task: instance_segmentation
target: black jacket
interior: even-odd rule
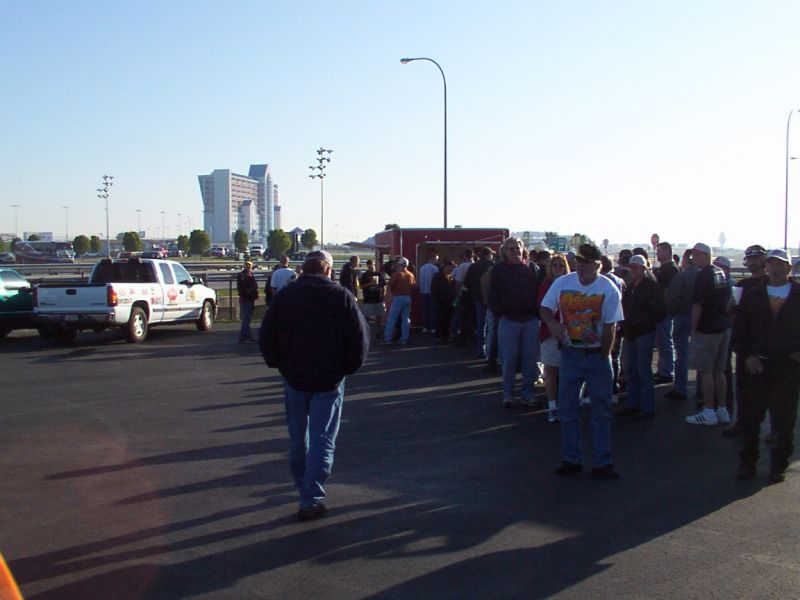
[[[480,286],[481,279],[486,272],[493,266],[494,262],[487,258],[483,258],[472,264],[467,270],[463,284],[466,289],[472,294],[473,300],[482,302],[481,285]]]
[[[624,321],[622,326],[624,338],[633,339],[641,335],[653,333],[658,323],[665,318],[666,314],[662,292],[658,283],[653,279],[645,277],[637,286],[629,284],[624,291],[622,299]]]
[[[345,376],[355,373],[363,363],[369,348],[369,328],[360,311],[355,297],[345,288],[322,276],[304,275],[291,285],[285,287],[272,300],[261,324],[259,341],[261,352],[268,366],[277,368],[295,390],[311,392],[334,390]]]
[[[541,280],[540,269],[535,263],[513,265],[506,262],[500,262],[493,267],[490,274],[489,307],[497,318],[506,317],[513,320],[524,321],[539,317],[538,288]]]
[[[675,276],[679,273],[679,270],[673,261],[669,261],[655,269],[655,277],[663,293],[666,292]]]
[[[733,334],[733,347],[737,353],[745,358],[755,355],[770,358],[782,357],[795,352],[800,352],[800,284],[790,279],[791,289],[777,316],[773,316],[767,292],[767,285],[766,281],[745,291],[737,308]]]
[[[258,284],[252,272],[249,274],[244,270],[237,275],[237,289],[240,299],[250,302],[254,302],[259,298]]]

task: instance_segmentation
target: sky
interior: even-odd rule
[[[783,247],[787,129],[790,112],[799,108],[800,3],[719,1],[359,1],[297,2],[247,1],[0,0],[0,232],[51,231],[58,237],[105,233],[105,203],[96,196],[104,173],[115,176],[108,203],[111,233],[142,228],[151,236],[167,236],[202,226],[202,205],[197,176],[220,168],[246,174],[250,164],[268,163],[279,189],[284,229],[320,227],[320,184],[307,176],[320,146],[334,150],[324,183],[325,241],[363,240],[393,222],[405,227],[437,227],[443,224],[443,81],[434,64],[422,61],[401,65],[402,56],[436,59],[447,77],[448,225],[578,233],[616,244],[646,243],[653,232],[676,244],[703,241],[718,249],[723,231],[727,247]],[[789,247],[800,245],[800,160],[789,162]],[[800,115],[795,113],[789,127],[789,155],[800,157]]]

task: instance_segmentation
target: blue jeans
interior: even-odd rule
[[[537,363],[539,359],[538,350],[539,319],[535,318],[522,322],[514,321],[507,318],[500,318],[498,326],[498,339],[502,369],[503,391],[504,399],[511,399],[516,378],[517,366],[521,365],[522,376],[521,387],[521,393],[524,401],[533,400],[537,368]]]
[[[687,394],[688,372],[688,364],[689,342],[691,325],[690,316],[675,315],[673,318],[674,323],[673,334],[675,353],[674,389],[683,394]]]
[[[430,330],[434,330],[437,322],[436,316],[437,310],[436,302],[430,292],[426,294],[420,294],[422,302],[423,318],[423,328]]]
[[[568,347],[562,350],[559,372],[558,400],[562,439],[562,459],[573,464],[582,464],[584,458],[581,441],[580,390],[585,382],[591,401],[591,425],[593,440],[593,450],[592,467],[599,468],[611,463],[610,445],[612,412],[611,401],[613,376],[610,358],[598,352],[588,353]]]
[[[401,320],[401,342],[408,342],[410,335],[410,321],[411,295],[398,295],[393,297],[389,315],[385,328],[384,335],[384,340],[391,343],[394,332],[396,322],[399,317]]]
[[[345,384],[344,379],[336,390],[321,392],[306,392],[295,390],[284,379],[285,405],[290,442],[289,457],[291,472],[300,495],[300,508],[309,508],[326,497],[323,485],[330,475],[334,459],[335,440],[338,432],[344,395]]]
[[[240,302],[240,318],[241,322],[239,338],[240,341],[252,339],[251,321],[254,310],[254,302]]]
[[[653,345],[656,332],[640,335],[633,339],[627,338],[623,340],[625,362],[624,371],[627,376],[628,407],[647,413],[655,413],[655,389],[652,368]]]
[[[657,373],[664,376],[673,376],[675,365],[675,351],[673,339],[673,318],[668,316],[657,324],[655,340],[659,355],[657,366]]]
[[[491,310],[487,308],[486,319],[486,350],[487,362],[491,364],[496,363],[498,358],[497,320]]]
[[[487,354],[486,342],[487,306],[480,301],[475,300],[476,327],[476,354],[478,358],[485,358]]]

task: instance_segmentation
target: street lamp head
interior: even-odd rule
[[[401,58],[400,60],[401,64],[407,64],[416,59],[410,58]]]

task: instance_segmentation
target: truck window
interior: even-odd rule
[[[174,284],[175,281],[169,264],[165,263],[160,263],[159,267],[161,271],[164,283],[168,285]]]
[[[189,274],[187,270],[181,265],[177,264],[173,264],[173,269],[177,280],[179,284],[190,285],[192,282],[192,278]]]

